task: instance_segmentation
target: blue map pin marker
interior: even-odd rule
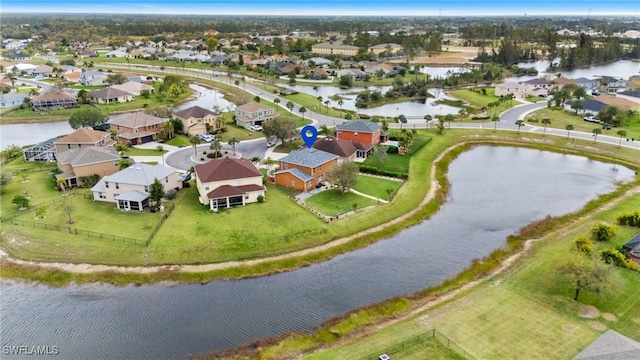
[[[308,148],[311,148],[316,139],[318,135],[317,129],[313,126],[312,125],[308,125],[304,127],[303,127],[301,131],[301,136],[303,140]]]

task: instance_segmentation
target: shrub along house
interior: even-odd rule
[[[305,148],[301,150],[295,150],[285,157],[280,159],[280,164],[278,169],[275,173],[275,184],[284,187],[294,189],[300,191],[306,191],[312,189],[325,180],[327,171],[336,165],[339,157],[340,156],[320,150],[312,148]]]
[[[178,174],[174,169],[159,165],[137,164],[133,165],[100,180],[91,190],[96,201],[102,201],[116,203],[118,208],[124,211],[134,210],[138,211],[142,211],[149,206],[149,188],[156,178],[163,186],[165,193],[171,189],[178,190],[182,187],[182,182],[178,179]]]
[[[210,210],[216,211],[220,208],[228,208],[232,206],[243,206],[249,203],[257,202],[260,195],[264,199],[266,189],[263,185],[263,178],[262,174],[255,166],[252,162],[246,159],[237,159],[225,158],[223,159],[214,159],[206,163],[195,166],[196,182],[200,203],[208,205]]]
[[[189,135],[197,135],[208,131],[214,132],[219,129],[216,119],[218,114],[198,106],[194,106],[173,113],[175,117],[181,120],[184,132]],[[207,124],[209,125],[209,129],[207,129]]]
[[[117,133],[117,139],[129,146],[155,141],[160,131],[165,120],[142,112],[134,112],[111,120],[109,128]]]

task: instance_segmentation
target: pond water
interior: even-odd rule
[[[546,71],[550,64],[549,60],[542,60],[534,62],[525,62],[516,64],[520,67],[535,67],[538,71],[538,76],[526,76],[506,78],[504,82],[513,81],[517,82],[522,81],[526,81],[538,77],[560,73],[565,77],[573,79],[583,77],[592,79],[603,75],[619,77],[626,79],[635,75],[640,75],[640,63],[627,60],[621,60],[609,64],[593,66],[582,69],[576,69],[568,71],[559,71],[548,73]]]
[[[59,346],[59,358],[72,359],[106,358],[111,359],[177,358],[235,346],[251,341],[292,331],[308,331],[325,321],[355,308],[434,286],[462,271],[475,258],[482,258],[505,244],[506,237],[532,221],[577,210],[596,196],[614,190],[616,182],[632,179],[635,174],[629,169],[579,157],[519,148],[481,146],[462,154],[451,164],[448,177],[452,187],[447,202],[429,219],[369,246],[305,268],[270,276],[234,281],[218,281],[203,285],[181,285],[170,287],[155,285],[116,287],[108,285],[76,285],[60,288],[9,282],[0,283],[0,296],[2,334],[0,345]]]

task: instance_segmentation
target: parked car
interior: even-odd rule
[[[270,140],[268,141],[267,142],[267,148],[275,146],[276,142],[275,144],[275,141]]]
[[[262,126],[260,125],[253,125],[249,127],[250,130],[257,131],[262,131]]]
[[[599,120],[593,116],[586,116],[585,118],[584,116],[584,121],[596,123],[600,123],[600,120]]]
[[[383,354],[379,356],[378,359],[381,360],[389,360],[391,359],[387,354]]]

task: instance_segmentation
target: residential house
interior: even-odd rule
[[[110,86],[112,87],[110,88],[119,90],[124,91],[133,95],[134,96],[141,96],[142,91],[146,91],[150,94],[153,94],[155,92],[155,88],[153,86],[145,84],[140,82],[133,81],[129,81],[122,84]]]
[[[34,110],[53,110],[60,109],[73,108],[77,107],[77,101],[75,95],[70,93],[60,92],[48,92],[50,93],[45,93],[32,98],[32,105]]]
[[[615,96],[608,94],[602,94],[593,98],[593,99],[599,101],[608,105],[616,106],[624,110],[630,110],[628,109],[636,110],[640,110],[640,106],[639,104],[628,99],[624,97]]]
[[[3,46],[8,50],[22,50],[26,49],[27,45],[26,43],[19,41],[12,41]]]
[[[523,98],[527,96],[526,90],[526,86],[522,85],[521,83],[511,82],[507,82],[500,84],[496,85],[495,90],[495,96],[503,97],[509,94],[513,94],[517,98]]]
[[[588,113],[597,114],[603,109],[608,106],[607,104],[597,100],[593,99],[583,99],[579,101],[581,101],[583,105],[582,113]],[[575,100],[566,101],[564,106],[566,111],[575,111],[571,107]]]
[[[313,148],[305,148],[301,150],[294,150],[288,155],[280,159],[280,164],[278,169],[274,174],[276,185],[301,191],[307,191],[313,189],[325,180],[327,172],[336,165],[339,156],[337,155]]]
[[[576,83],[576,81],[575,80],[564,77],[560,76],[562,77],[558,77],[552,80],[551,83],[556,85],[560,88],[561,88],[567,85],[575,85]]]
[[[49,77],[52,75],[53,71],[53,67],[46,65],[40,65],[35,68],[27,72],[32,76],[37,77]]]
[[[381,124],[363,120],[356,120],[354,121],[348,121],[336,126],[336,137],[339,139],[349,141],[363,145],[358,151],[357,157],[363,158],[370,154],[373,146],[379,143],[387,141],[387,133],[381,131]]]
[[[0,93],[0,108],[5,108],[22,105],[24,101],[24,99],[29,96],[28,95],[23,93],[13,93],[9,92],[11,93]]]
[[[117,139],[123,142],[129,146],[155,141],[162,128],[163,123],[167,120],[146,114],[143,112],[136,112],[124,115],[110,121],[110,129],[116,131],[117,135]]]
[[[594,90],[598,88],[598,80],[596,79],[589,79],[582,77],[575,79],[576,84],[581,87],[588,91],[590,91]]]
[[[573,358],[573,360],[634,360],[640,358],[640,343],[613,330],[609,329]]]
[[[275,118],[277,115],[276,110],[268,106],[258,102],[253,101],[235,108],[235,119],[236,125],[248,128],[253,125],[261,125],[263,121]]]
[[[112,104],[131,101],[134,100],[134,96],[131,93],[111,87],[106,87],[108,88],[97,90],[93,90],[88,93],[92,102],[100,104]]]
[[[387,55],[391,55],[401,53],[402,51],[402,47],[400,44],[392,43],[382,43],[384,44],[380,44],[372,46],[370,46],[367,51],[375,55],[378,55],[382,53],[386,53]]]
[[[524,85],[524,90],[527,95],[535,96],[539,96],[544,95],[549,93],[549,90],[553,88],[552,84],[545,80],[540,78],[535,78],[530,80],[522,82],[521,84]]]
[[[627,83],[624,79],[608,76],[603,76],[600,78],[600,82],[602,85],[603,90],[607,93],[612,94],[625,91],[626,89]]]
[[[635,90],[625,91],[617,93],[616,97],[628,100],[635,103],[640,104],[640,89]]]
[[[61,152],[56,152],[56,160],[57,166],[61,173],[55,175],[57,180],[61,178],[66,180],[65,186],[68,188],[76,187],[82,185],[84,177],[95,175],[102,176],[110,175],[119,171],[119,162],[121,158],[117,151],[112,147],[89,147],[75,148]]]
[[[181,120],[184,132],[189,135],[195,135],[206,132],[214,132],[220,129],[216,120],[219,115],[211,111],[198,106],[194,106],[175,112],[174,116]]]
[[[97,52],[93,50],[86,49],[84,50],[77,51],[77,54],[79,58],[93,58],[98,57],[98,53]]]
[[[352,80],[357,81],[363,81],[367,78],[367,73],[359,69],[347,69],[343,70],[338,70],[336,74],[338,78],[342,77],[343,76],[348,76],[352,78]]]
[[[352,56],[356,56],[359,51],[359,47],[356,46],[340,44],[332,42],[325,42],[321,43],[312,45],[312,50],[311,52],[316,54],[333,55]]]
[[[110,133],[103,131],[99,131],[88,128],[80,128],[72,133],[57,139],[54,143],[56,153],[60,153],[71,150],[89,147],[104,147],[113,145],[114,142]]]
[[[351,161],[355,160],[358,152],[357,144],[361,147],[363,146],[359,143],[355,143],[351,141],[344,140],[333,137],[323,137],[317,139],[312,146],[315,149],[321,150],[335,155],[339,156],[338,162],[347,161]]]
[[[66,73],[62,75],[67,81],[71,83],[76,84],[79,82],[81,75],[82,77],[82,72],[80,71],[76,71],[78,72],[74,72]]]
[[[92,70],[87,70],[83,72],[78,81],[79,85],[105,85],[104,81],[107,77],[109,75],[100,71]]]
[[[8,51],[3,54],[4,58],[8,60],[19,61],[26,61],[31,60],[31,56],[25,53],[18,51]]]
[[[206,163],[194,166],[194,170],[196,175],[196,185],[198,190],[200,203],[208,205],[211,210],[216,211],[220,208],[228,208],[234,206],[243,206],[249,203],[257,202],[260,195],[264,199],[266,189],[263,185],[263,178],[262,174],[255,166],[252,162],[246,159],[237,159],[226,158],[222,159],[214,159]]]
[[[623,247],[626,251],[627,258],[631,259],[639,263],[640,265],[640,233],[633,237],[633,238],[623,245]]]
[[[152,183],[157,179],[162,185],[165,193],[172,189],[179,190],[182,186],[182,182],[178,179],[178,174],[174,169],[159,165],[150,165],[141,163],[139,164],[134,164],[112,175],[106,176],[99,181],[91,190],[96,201],[102,201],[116,203],[118,208],[124,211],[134,210],[141,212],[149,206],[149,191]]]
[[[125,51],[119,50],[112,50],[114,51],[107,52],[105,55],[106,58],[118,58],[131,57]]]

